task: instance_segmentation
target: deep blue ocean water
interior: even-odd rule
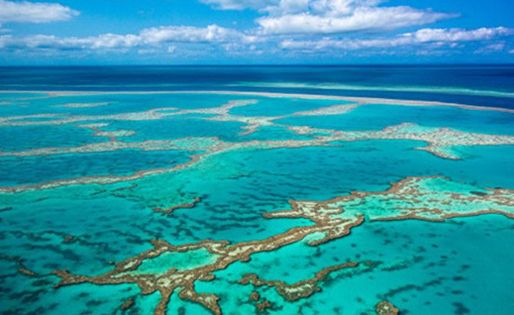
[[[498,106],[514,108],[514,65],[385,65],[379,66],[364,65],[360,66],[165,66],[45,67],[0,67],[0,90],[186,90],[211,89],[298,92],[299,88],[260,86],[259,85],[292,83],[323,86],[322,90],[312,86],[299,89],[304,92],[319,94],[433,100],[488,106]]]

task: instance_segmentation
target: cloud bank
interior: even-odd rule
[[[514,30],[506,27],[480,27],[472,29],[454,28],[435,28],[426,25],[455,17],[455,14],[405,6],[391,5],[389,1],[376,0],[198,0],[215,10],[250,10],[256,13],[254,26],[243,29],[215,24],[203,26],[175,25],[165,25],[146,28],[134,33],[104,33],[87,36],[61,36],[42,34],[19,36],[9,33],[0,33],[0,52],[17,53],[36,53],[70,55],[74,53],[91,54],[102,52],[133,52],[141,54],[175,54],[186,50],[197,55],[223,53],[235,55],[249,55],[253,54],[285,56],[322,53],[335,56],[351,52],[364,52],[370,54],[440,53],[444,49],[447,53],[472,51],[483,54],[503,52],[507,54],[514,49],[510,39],[514,34]],[[69,20],[79,15],[78,11],[58,3],[0,0],[0,26],[11,23],[45,23]]]
[[[0,0],[0,24],[11,23],[43,23],[69,20],[73,17],[79,15],[79,12],[68,7],[57,3],[36,2],[36,3],[25,1],[20,1],[16,2],[12,1]]]
[[[34,49],[55,49],[68,50],[87,49],[91,50],[112,49],[119,49],[150,46],[157,46],[168,43],[222,43],[233,42],[250,43],[255,39],[251,36],[247,36],[235,30],[221,27],[217,25],[210,25],[204,28],[185,26],[164,26],[144,29],[136,34],[117,34],[107,33],[96,36],[84,37],[66,37],[62,38],[50,35],[37,35],[18,38],[11,35],[0,36],[0,47],[24,48],[27,47]]]
[[[339,39],[325,38],[318,40],[306,40],[302,41],[288,40],[281,41],[281,47],[288,49],[296,49],[316,51],[330,49],[351,50],[355,50],[375,48],[392,48],[400,46],[404,46],[426,44],[434,44],[438,46],[444,45],[453,46],[461,42],[486,41],[501,37],[509,36],[514,34],[514,30],[503,27],[498,27],[494,28],[481,28],[469,30],[461,29],[429,29],[431,28],[421,29],[412,33],[404,33],[392,38],[354,39]]]

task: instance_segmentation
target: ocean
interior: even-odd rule
[[[209,89],[295,92],[299,90],[316,94],[434,100],[486,106],[499,106],[512,108],[512,100],[514,96],[514,65],[392,65],[374,66],[370,65],[352,66],[189,66],[123,66],[71,67],[0,67],[0,89],[5,90],[143,90],[188,90]]]
[[[243,66],[109,67],[0,67],[0,280],[0,314],[441,314],[511,314],[514,308],[513,277],[510,263],[514,258],[514,140],[514,65],[408,65],[400,66]]]

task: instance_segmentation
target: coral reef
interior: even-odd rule
[[[114,270],[97,276],[74,275],[62,269],[54,273],[61,278],[58,287],[83,283],[89,283],[102,285],[109,284],[134,283],[140,287],[143,294],[150,294],[157,291],[161,293],[161,299],[155,310],[156,315],[165,314],[170,297],[176,291],[181,299],[201,304],[215,314],[221,314],[218,295],[197,292],[194,285],[196,281],[211,281],[215,279],[213,272],[225,269],[235,262],[247,262],[253,254],[274,251],[285,246],[305,240],[307,245],[316,246],[348,235],[351,229],[369,220],[389,221],[394,220],[417,219],[437,222],[452,218],[488,214],[501,214],[514,219],[514,192],[506,189],[496,189],[482,190],[473,186],[456,183],[441,177],[409,177],[392,185],[388,190],[381,192],[356,192],[325,201],[290,201],[291,210],[278,211],[265,213],[265,218],[302,218],[312,221],[313,225],[294,227],[287,231],[264,239],[231,244],[226,241],[205,240],[200,242],[175,246],[163,240],[152,241],[154,248],[118,263]],[[172,265],[164,273],[134,273],[145,260],[152,259],[169,252],[185,253],[200,249],[207,250],[212,256],[212,262],[189,269],[178,270]],[[256,275],[248,275],[241,281],[258,286],[262,285],[273,286],[287,300],[294,300],[311,295],[320,288],[316,285],[331,272],[346,268],[355,268],[358,264],[350,262],[325,269],[316,274],[314,278],[289,285],[281,281],[263,281]],[[381,304],[380,308],[381,312],[395,310],[386,304]]]
[[[321,291],[321,289],[318,285],[318,283],[322,282],[330,273],[344,269],[353,268],[357,267],[360,263],[354,262],[345,263],[328,267],[320,271],[312,278],[294,283],[290,285],[283,281],[278,280],[272,281],[267,281],[262,279],[255,273],[245,275],[239,282],[244,285],[247,284],[251,284],[256,287],[266,286],[275,288],[278,293],[287,301],[295,301],[304,298],[306,298],[317,292]]]
[[[197,204],[201,202],[201,198],[200,197],[196,197],[192,202],[174,205],[167,208],[160,208],[158,207],[153,209],[154,211],[158,213],[162,213],[166,215],[170,215],[175,211],[179,209],[190,209],[196,207]]]
[[[387,301],[381,301],[376,305],[375,310],[377,315],[395,315],[399,314],[399,311],[394,305]]]

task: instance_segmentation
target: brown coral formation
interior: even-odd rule
[[[255,307],[256,309],[256,313],[261,313],[265,312],[268,309],[272,308],[272,305],[270,301],[264,298],[262,300],[260,295],[257,291],[253,291],[250,295],[250,299],[249,297],[250,302],[254,302]]]
[[[144,294],[150,294],[157,291],[162,295],[154,314],[165,314],[167,305],[172,294],[177,291],[180,298],[201,304],[215,314],[222,314],[218,303],[219,297],[213,294],[195,292],[194,285],[196,281],[210,281],[214,279],[214,272],[224,269],[236,262],[247,262],[254,253],[274,251],[282,247],[305,240],[307,244],[314,246],[348,235],[351,229],[363,223],[365,219],[374,220],[402,220],[408,218],[440,221],[449,218],[473,215],[477,215],[476,211],[467,212],[462,210],[457,210],[459,203],[483,203],[487,208],[480,210],[480,214],[500,213],[514,219],[514,192],[509,190],[495,189],[482,194],[430,191],[420,186],[427,181],[438,177],[412,177],[400,181],[384,192],[354,192],[350,195],[339,197],[326,201],[290,201],[291,210],[277,211],[264,214],[268,218],[303,218],[312,221],[313,225],[296,227],[265,239],[231,244],[225,241],[206,240],[201,242],[175,246],[163,240],[152,242],[154,248],[118,263],[113,271],[91,277],[71,274],[63,270],[54,272],[62,279],[58,287],[82,283],[89,283],[102,285],[107,284],[133,283],[138,285]],[[214,257],[210,263],[190,269],[178,270],[172,266],[162,274],[135,272],[144,260],[155,258],[167,252],[185,253],[197,249],[207,250]],[[279,281],[263,281],[255,275],[244,277],[243,282],[259,285],[274,286],[287,300],[293,300],[308,296],[319,289],[316,284],[326,277],[329,273],[340,269],[357,267],[355,263],[347,263],[325,269],[316,274],[314,278],[289,285]],[[377,200],[366,200],[377,197],[393,202],[397,199],[406,205],[391,210],[375,209]],[[362,213],[352,207],[366,204],[370,202],[372,206],[365,208],[369,213]],[[451,200],[458,203],[453,210]]]
[[[382,301],[378,303],[375,308],[376,315],[397,315],[399,314],[399,310],[394,305],[387,301]]]
[[[0,255],[0,260],[8,261],[13,263],[15,264],[17,268],[17,272],[23,275],[30,277],[34,277],[38,276],[38,273],[28,268],[25,264],[22,258],[16,256],[12,256],[1,254]]]
[[[65,234],[67,235],[64,235],[63,239],[63,243],[66,244],[72,243],[76,241],[77,241],[78,238],[75,236],[69,234]]]
[[[260,298],[260,294],[258,292],[254,291],[253,291],[250,296],[250,301],[258,301]]]
[[[33,277],[38,276],[36,275],[38,274],[33,271],[24,267],[20,267],[18,270],[18,272],[26,276]]]
[[[283,281],[278,280],[274,281],[267,281],[262,279],[256,274],[247,274],[238,282],[244,285],[247,284],[251,284],[256,287],[267,286],[274,287],[279,294],[287,301],[295,301],[304,298],[306,298],[317,292],[321,291],[321,288],[317,285],[326,278],[331,273],[339,270],[357,267],[360,263],[354,262],[345,263],[328,267],[318,272],[313,278],[297,282],[290,285]],[[251,294],[257,293],[255,292]]]
[[[190,209],[196,207],[197,204],[201,202],[201,198],[200,197],[196,197],[192,202],[175,205],[172,206],[167,208],[160,208],[158,207],[153,209],[154,211],[155,212],[162,213],[166,215],[171,215],[175,210],[182,209]]]
[[[120,307],[121,312],[122,311],[125,311],[133,307],[135,303],[134,298],[129,298],[125,300]]]
[[[292,203],[296,211],[287,211],[271,213],[267,217],[293,217],[311,219],[316,224],[311,226],[293,228],[283,233],[261,240],[238,243],[233,245],[223,241],[205,241],[197,243],[174,246],[165,241],[153,241],[154,248],[117,264],[115,269],[105,274],[93,277],[74,275],[62,270],[55,273],[62,279],[57,287],[82,283],[107,284],[136,283],[141,289],[143,294],[150,294],[159,290],[161,296],[161,300],[155,311],[155,314],[165,314],[166,307],[172,294],[178,290],[180,298],[201,304],[215,314],[221,314],[221,310],[218,304],[219,297],[212,294],[199,294],[194,289],[194,282],[200,280],[209,281],[214,279],[213,272],[224,269],[233,263],[239,261],[248,261],[251,255],[260,252],[270,252],[282,247],[300,241],[311,234],[323,234],[323,238],[308,242],[312,245],[318,245],[348,234],[351,228],[362,223],[364,218],[342,219],[334,218],[330,216],[339,213],[342,209],[331,209],[311,208]],[[143,260],[154,258],[166,252],[186,252],[201,248],[205,249],[216,258],[213,263],[192,269],[178,270],[170,266],[169,270],[163,274],[135,274],[131,272],[136,270]]]
[[[263,301],[257,303],[256,306],[257,309],[260,314],[268,309],[272,308],[272,306],[271,302],[266,299],[261,300]]]

